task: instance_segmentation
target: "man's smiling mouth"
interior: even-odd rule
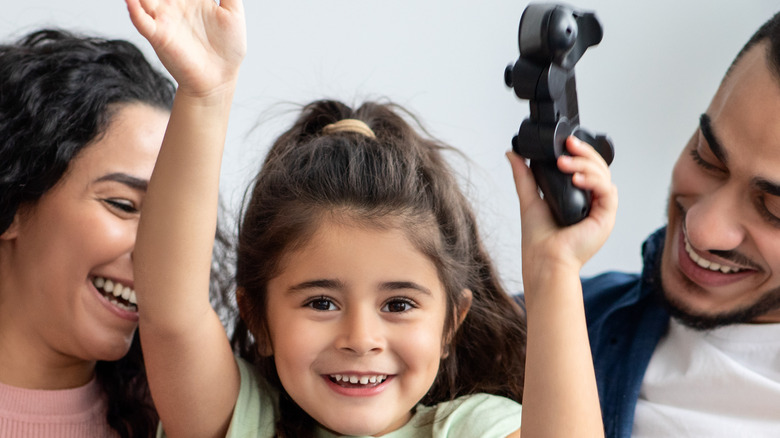
[[[693,249],[685,235],[685,250],[689,257],[700,267],[725,274],[742,272],[744,269],[719,264],[705,259],[697,254]]]

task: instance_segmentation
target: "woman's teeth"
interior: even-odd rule
[[[692,248],[690,244],[686,238],[685,245],[685,249],[690,258],[699,266],[708,270],[721,272],[726,274],[731,273],[736,273],[742,270],[738,268],[733,268],[728,266],[724,266],[714,262],[709,261],[699,256]]]
[[[348,375],[334,374],[329,377],[335,382],[340,382],[354,384],[360,384],[364,385],[381,383],[388,377],[385,375],[364,375],[360,376],[356,375]]]
[[[137,311],[136,292],[131,288],[114,281],[100,277],[94,277],[92,281],[96,288],[102,292],[111,303],[124,310],[133,311]]]

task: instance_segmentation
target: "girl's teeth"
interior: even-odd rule
[[[106,280],[103,289],[107,292],[112,293],[114,289],[114,283],[110,280]]]
[[[124,287],[120,284],[118,283],[114,285],[112,294],[116,297],[122,296],[124,289]]]
[[[101,277],[96,277],[94,283],[94,284],[97,288],[101,288],[103,287],[105,283],[105,279]]]
[[[331,375],[332,379],[337,382],[341,382],[353,384],[359,384],[366,385],[370,383],[373,384],[382,382],[386,379],[386,375],[359,376],[355,375]]]

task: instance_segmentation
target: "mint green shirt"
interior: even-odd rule
[[[408,423],[399,429],[383,436],[389,438],[504,438],[521,427],[521,405],[507,398],[481,393],[461,397],[453,401],[430,406],[417,405],[415,414]],[[227,436],[229,438],[270,438],[274,436],[275,423],[278,416],[278,394],[264,380],[256,375],[251,365],[239,358],[238,362],[241,378],[240,390]],[[335,438],[340,436],[319,427],[314,436],[321,438]]]

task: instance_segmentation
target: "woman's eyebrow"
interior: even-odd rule
[[[95,182],[114,181],[125,185],[133,189],[139,190],[145,192],[148,186],[148,180],[143,179],[132,176],[128,174],[119,172],[111,173],[98,178]]]

